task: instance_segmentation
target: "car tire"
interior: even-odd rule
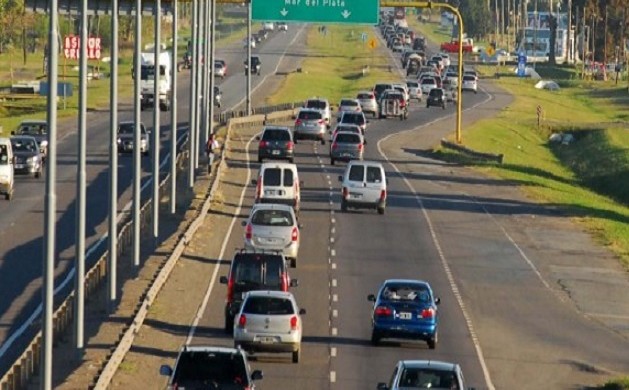
[[[12,192],[9,192],[5,194],[5,200],[10,201],[12,198]]]
[[[259,157],[258,158],[258,163],[262,163],[263,162],[263,158]]]
[[[297,259],[295,258],[291,258],[290,260],[290,264],[291,268],[296,268],[297,266]]]
[[[294,163],[294,158],[290,158],[288,159],[289,163]]]
[[[35,172],[34,177],[36,178],[40,178],[41,176],[41,172],[39,171],[37,172]]]
[[[226,316],[225,318],[224,329],[225,334],[229,334],[233,333],[234,319],[229,316]]]
[[[320,141],[321,145],[325,145],[325,143],[326,143],[324,139],[321,139]]]
[[[383,215],[385,212],[385,207],[378,207],[377,210],[378,214]]]
[[[330,160],[330,164],[333,165],[335,165],[335,161],[332,157]]]
[[[436,331],[435,333],[427,342],[429,349],[436,349],[436,346],[438,342],[438,334]]]
[[[381,339],[379,334],[374,331],[372,331],[371,340],[372,345],[377,346],[379,345]]]
[[[300,349],[296,350],[298,351],[293,351],[292,354],[292,362],[295,363],[299,363],[300,357]]]
[[[346,201],[343,198],[341,201],[341,211],[346,212],[348,208],[347,205]]]

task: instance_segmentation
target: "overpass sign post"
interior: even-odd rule
[[[378,23],[379,5],[379,0],[251,0],[252,14],[251,19],[257,21],[274,21],[309,22],[332,23],[365,24],[374,25]]]

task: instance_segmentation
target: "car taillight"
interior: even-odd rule
[[[364,144],[360,143],[358,145],[358,150],[361,151],[363,150],[363,145]]]
[[[227,302],[229,303],[233,302],[233,298],[234,292],[233,293],[234,283],[234,279],[231,277],[230,277],[227,284]]]
[[[247,224],[245,231],[245,238],[249,240],[253,239],[252,238],[252,226],[251,224]]]
[[[297,119],[295,123],[296,126],[298,126],[302,124],[302,121],[299,119]]]
[[[246,316],[243,314],[242,314],[239,316],[238,325],[240,328],[245,328],[247,320],[246,321]]]
[[[290,142],[287,142],[287,149],[289,149],[289,150],[294,148],[294,143],[292,141],[288,141]]]
[[[290,324],[291,330],[297,330],[298,323],[298,319],[295,315],[290,318]]]
[[[385,189],[383,189],[382,191],[381,189],[380,200],[383,201],[387,198],[386,197],[387,194]]]
[[[349,191],[347,187],[343,187],[342,190],[342,196],[343,198],[347,198],[349,195]]]
[[[336,142],[334,142],[331,147],[334,151],[335,150],[339,147],[338,146]]]
[[[405,107],[406,103],[405,100],[401,99],[403,100],[400,100],[400,107],[403,107],[401,108]]]
[[[263,140],[262,139],[259,143],[259,147],[262,148],[266,147],[267,145],[267,141]]]
[[[324,119],[320,119],[319,121],[318,119],[318,124],[321,125],[325,123]]]
[[[295,242],[298,240],[299,235],[299,231],[297,227],[293,227],[291,234],[291,239],[294,243]]]
[[[281,291],[288,291],[289,285],[288,274],[285,272],[284,271],[281,275]]]
[[[381,306],[377,306],[374,312],[375,316],[384,316],[382,317],[390,316],[392,315],[392,311],[389,307]]]
[[[421,315],[422,318],[425,319],[429,319],[434,317],[435,313],[434,309],[430,308],[422,310]]]

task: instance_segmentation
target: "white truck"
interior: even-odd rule
[[[154,92],[155,56],[155,52],[143,52],[141,55],[141,79],[140,83],[141,89],[141,110],[153,106]],[[172,75],[171,58],[170,52],[165,51],[160,53],[158,64],[160,73],[159,84],[159,93],[160,109],[164,111],[170,110],[171,106],[171,79]]]

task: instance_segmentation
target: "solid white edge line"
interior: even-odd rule
[[[195,316],[193,323],[189,331],[185,344],[189,345],[192,339],[200,321],[202,318],[209,301],[221,263],[223,263],[222,259],[223,257],[232,233],[233,228],[237,219],[239,219],[243,204],[246,191],[248,186],[244,185],[241,193],[238,205],[224,239],[222,243],[217,263],[215,267],[203,300],[201,305]],[[249,183],[251,175],[251,171],[249,149],[251,143],[255,138],[257,134],[250,138],[246,145],[246,154],[247,176],[245,183]]]
[[[394,136],[414,131],[455,115],[456,114],[452,114],[445,117],[439,118],[415,128],[391,134],[379,140],[377,144],[377,148],[379,153],[386,162],[389,163],[398,174],[415,197],[429,228],[432,240],[438,253],[452,291],[455,297],[463,315],[470,335],[489,390],[495,390],[484,356],[481,346],[474,328],[469,314],[464,303],[457,284],[452,273],[448,262],[446,258],[432,222],[424,206],[420,196],[403,173],[399,169],[396,164],[391,161],[381,148],[381,144],[388,139]],[[493,96],[488,94],[488,97],[482,101],[462,111],[467,111],[493,100]]]

